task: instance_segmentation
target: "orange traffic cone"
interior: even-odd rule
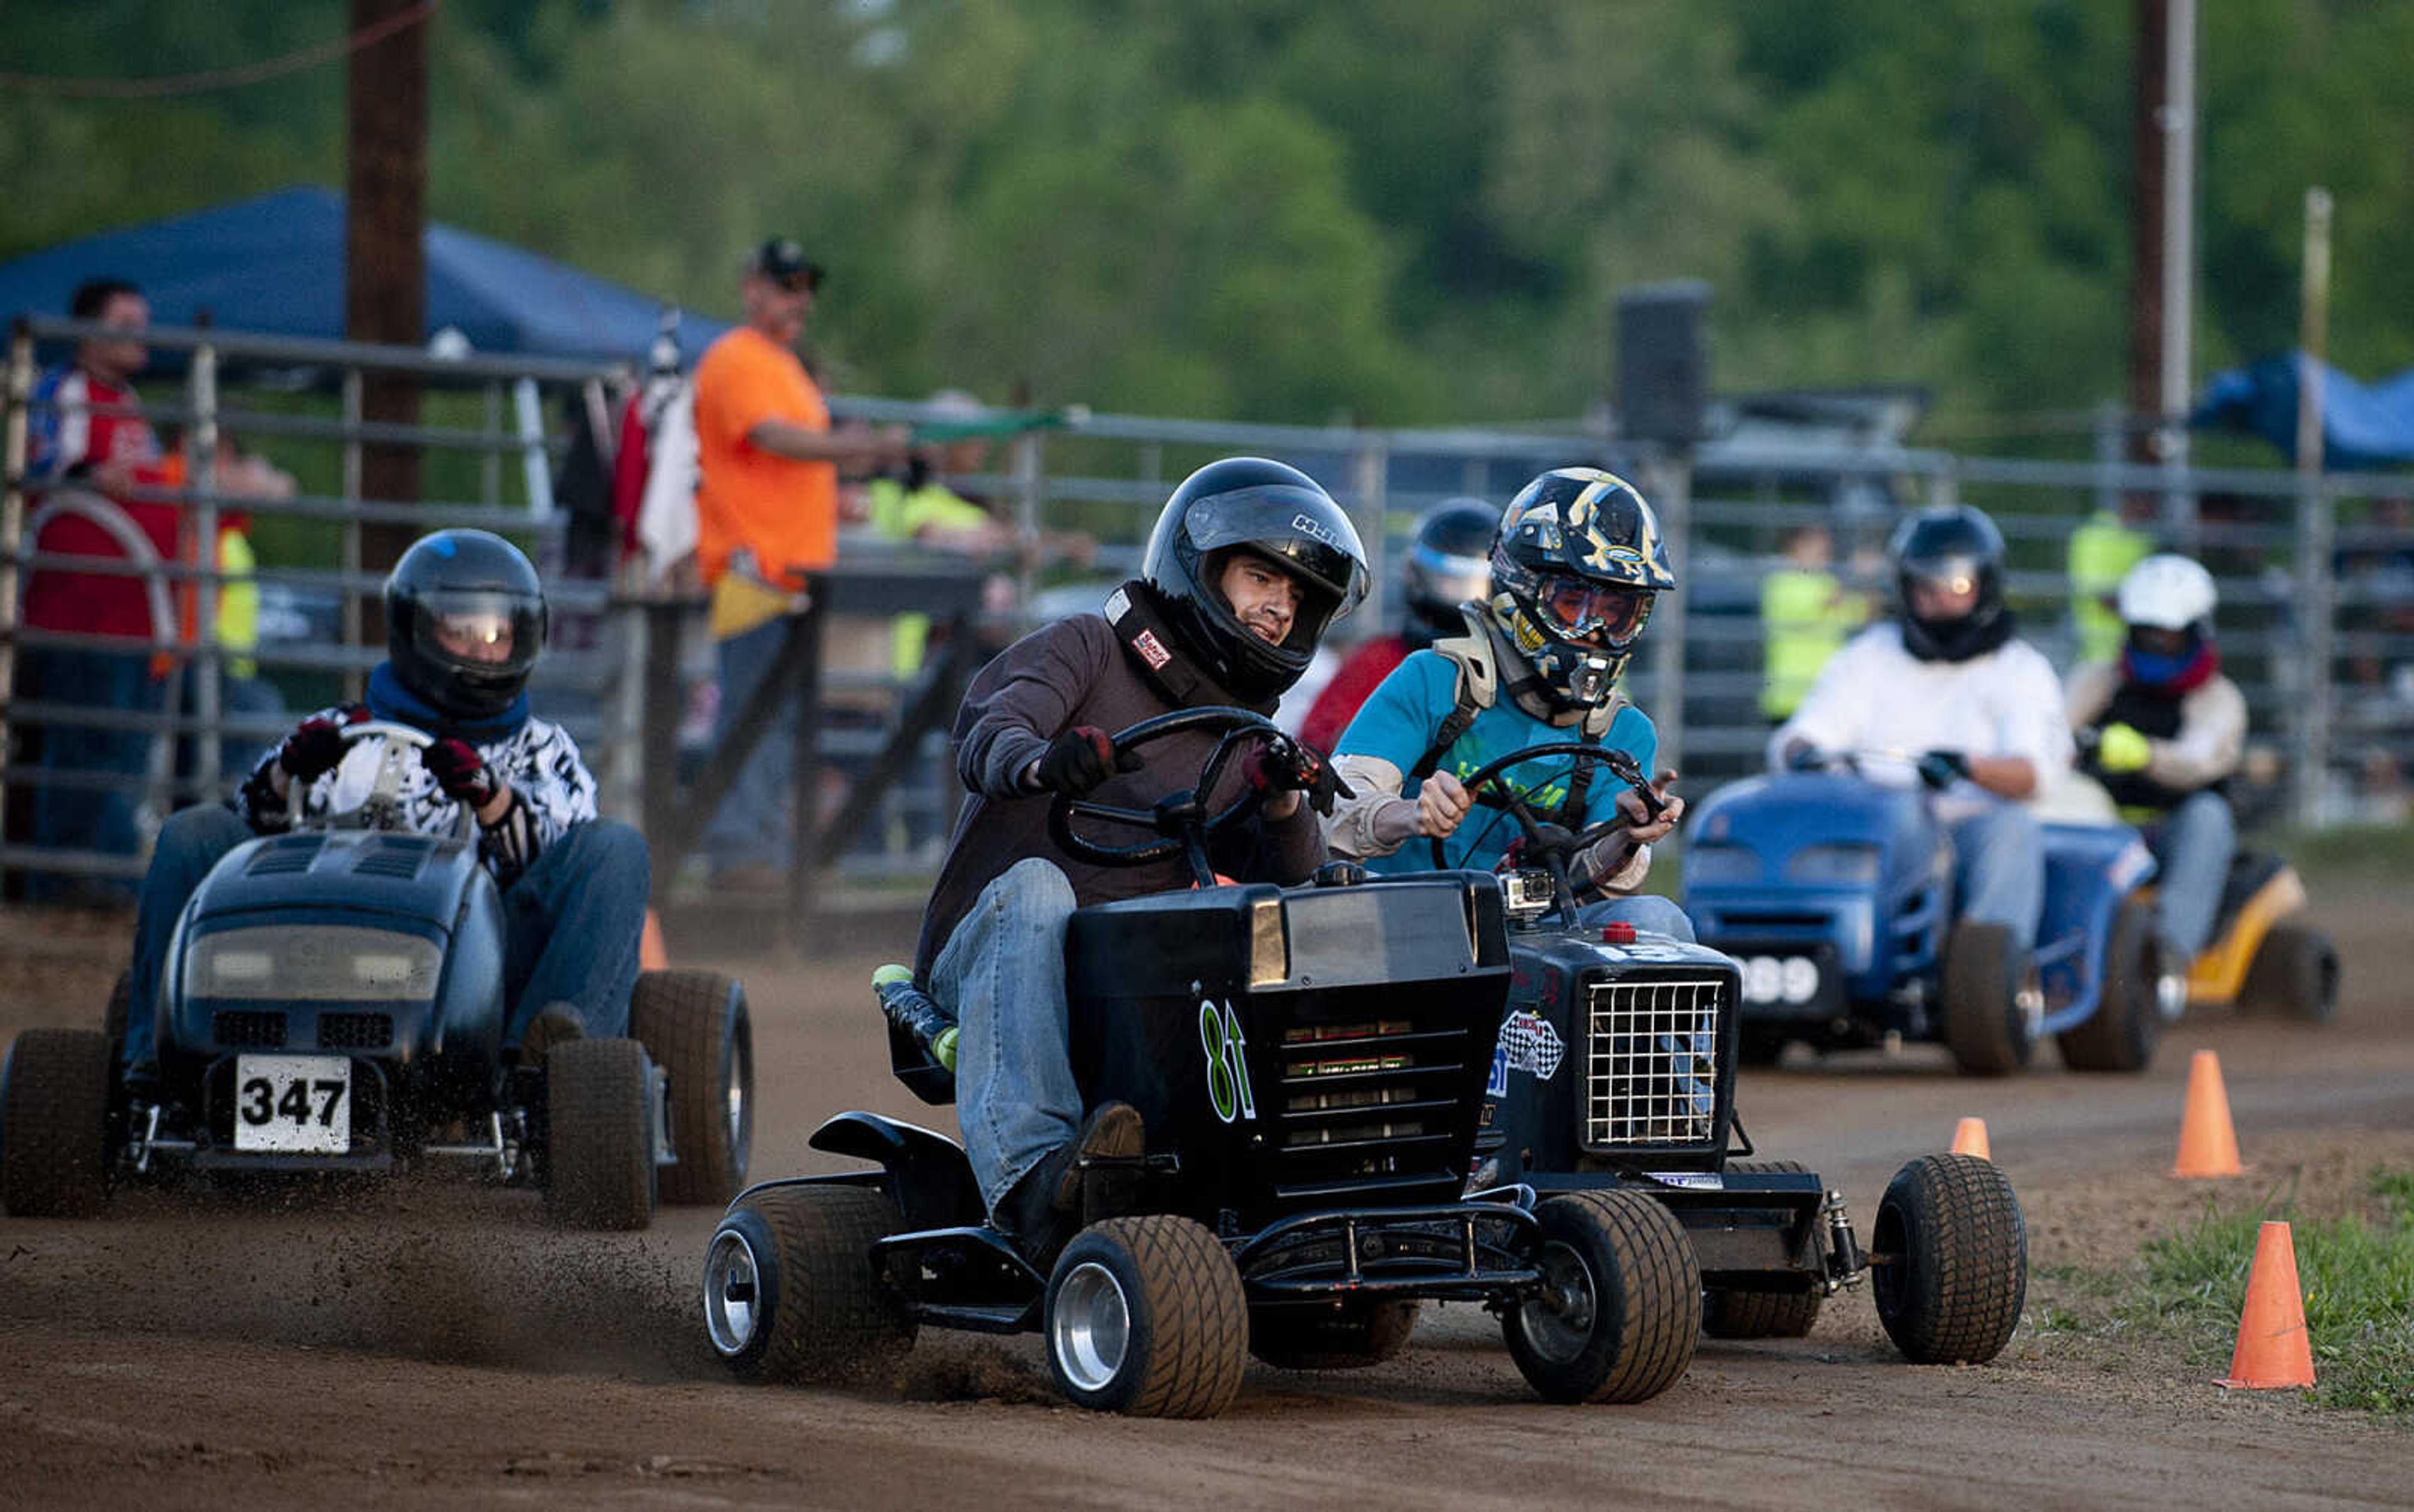
[[[2316,1380],[2289,1226],[2286,1221],[2265,1221],[2260,1225],[2229,1375],[2218,1383],[2225,1387],[2248,1389],[2310,1387]]]
[[[2212,1050],[2197,1050],[2193,1057],[2176,1162],[2170,1175],[2180,1177],[2222,1177],[2243,1174],[2217,1057]]]
[[[1951,1153],[1976,1157],[1982,1160],[1991,1160],[1988,1132],[1983,1117],[1966,1116],[1960,1119],[1951,1146]]]
[[[646,910],[640,947],[640,968],[647,971],[665,969],[669,965],[658,917],[654,909],[650,907]]]

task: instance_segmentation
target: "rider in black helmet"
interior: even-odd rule
[[[1952,835],[1961,919],[2004,925],[2022,952],[2033,946],[2044,897],[2043,836],[2032,804],[2043,783],[2070,764],[2073,750],[2059,679],[2044,656],[2016,635],[2015,612],[2004,603],[2004,551],[2002,534],[1985,514],[1963,504],[1921,509],[1900,522],[1888,547],[1898,590],[1897,619],[1868,627],[1835,654],[1789,720],[1771,736],[1771,763],[1810,769],[1849,753],[1903,753],[1902,782],[1915,775],[1935,792],[1934,810]],[[1863,768],[1883,781],[1889,768],[1883,758]]]
[[[1495,506],[1473,497],[1455,497],[1442,501],[1421,516],[1401,570],[1401,593],[1406,611],[1402,632],[1360,642],[1325,683],[1298,728],[1303,742],[1329,753],[1364,699],[1409,654],[1464,629],[1461,606],[1488,600],[1491,576],[1489,556],[1501,512]]]
[[[987,665],[971,682],[954,727],[959,772],[969,793],[925,917],[911,981],[887,981],[881,995],[899,1022],[954,1023],[959,1125],[984,1199],[999,1224],[1042,1265],[1080,1223],[1079,1156],[1140,1154],[1146,1138],[1138,1113],[1119,1101],[1086,1110],[1068,1060],[1064,949],[1068,918],[1077,906],[1180,888],[1191,882],[1178,860],[1128,869],[1095,866],[1064,852],[1047,828],[1051,801],[1063,794],[1145,809],[1193,781],[1218,737],[1195,731],[1152,745],[1145,765],[1115,761],[1109,732],[1180,709],[1232,705],[1267,714],[1306,665],[1328,623],[1358,604],[1367,587],[1364,555],[1346,513],[1306,475],[1274,461],[1238,457],[1210,464],[1181,484],[1161,510],[1140,576],[1114,590],[1100,615],[1076,615],[1028,635]],[[1325,857],[1315,808],[1330,808],[1336,786],[1316,753],[1285,740],[1265,743],[1206,798],[1218,809],[1254,784],[1265,796],[1255,825],[1223,838],[1211,856],[1218,872],[1240,880],[1303,881]]]
[[[362,791],[343,731],[371,719],[412,726],[436,739],[406,771],[401,797],[410,828],[430,834],[453,833],[466,807],[474,818],[482,860],[504,891],[507,997],[512,1007],[505,1040],[531,1058],[560,1038],[625,1035],[649,883],[646,842],[630,825],[597,817],[595,783],[566,731],[529,713],[526,683],[544,649],[548,611],[535,568],[511,542],[479,530],[445,530],[414,542],[390,574],[384,591],[389,656],[370,672],[365,703],[340,705],[311,715],[259,763],[230,805],[203,805],[176,813],[162,829],[139,900],[125,1058],[133,1095],[156,1082],[152,1031],[156,985],[172,929],[186,901],[220,859],[250,837],[287,829],[291,788],[301,784],[305,818],[356,806]]]

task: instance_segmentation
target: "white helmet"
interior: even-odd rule
[[[2126,624],[2179,632],[2201,623],[2209,624],[2218,599],[2213,578],[2200,564],[2186,557],[2168,553],[2150,556],[2138,562],[2123,578],[2117,592],[2120,617]]]

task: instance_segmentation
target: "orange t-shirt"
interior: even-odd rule
[[[776,419],[824,433],[830,427],[825,398],[796,355],[749,326],[739,326],[715,340],[699,363],[693,379],[695,425],[701,477],[697,492],[699,568],[708,585],[722,577],[732,551],[750,547],[764,574],[776,578],[785,569],[821,570],[835,562],[838,517],[837,470],[832,462],[788,459],[748,442],[746,434],[762,420]]]

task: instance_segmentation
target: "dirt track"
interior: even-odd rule
[[[927,1334],[896,1380],[852,1394],[730,1385],[704,1347],[693,1293],[710,1215],[678,1211],[640,1236],[569,1236],[544,1226],[529,1197],[431,1182],[232,1207],[210,1191],[126,1198],[94,1224],[0,1220],[0,1505],[882,1505],[1243,1506],[1274,1504],[1967,1506],[2414,1506],[2414,1430],[2308,1407],[2292,1393],[2226,1393],[2159,1349],[2079,1341],[2033,1326],[2061,1265],[2112,1264],[2203,1205],[2206,1188],[2168,1179],[2190,1049],[2218,1050],[2251,1175],[2221,1186],[2227,1202],[2286,1187],[2313,1204],[2343,1200],[2372,1159],[2414,1165],[2414,991],[2404,906],[2383,896],[2325,910],[2348,965],[2348,1006],[2327,1030],[2222,1016],[2181,1025],[2143,1079],[2077,1078],[2053,1067],[1997,1084],[1960,1080],[1932,1051],[1748,1074],[1740,1109],[1763,1153],[1804,1160],[1846,1191],[1864,1235],[1885,1182],[1902,1159],[1946,1144],[1960,1115],[1981,1115],[2029,1217],[2034,1271],[2028,1325],[1988,1369],[1909,1368],[1886,1345],[1864,1295],[1835,1298],[1807,1341],[1707,1342],[1678,1386],[1640,1408],[1556,1409],[1533,1401],[1480,1310],[1456,1307],[1429,1321],[1403,1359],[1369,1371],[1308,1376],[1253,1367],[1235,1410],[1214,1424],[1120,1421],[1071,1411],[1052,1395],[1036,1342]],[[827,1112],[863,1105],[946,1126],[889,1083],[866,990],[869,967],[911,944],[894,930],[811,967],[746,963],[762,1060],[758,1176],[821,1167],[803,1140]],[[124,921],[0,913],[0,1038],[36,1023],[94,1023],[123,951]]]

